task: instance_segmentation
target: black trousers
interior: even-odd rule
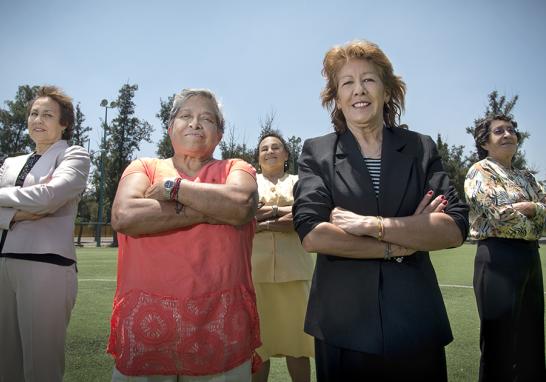
[[[434,350],[397,358],[388,358],[378,355],[349,350],[330,345],[325,342],[315,338],[315,354],[317,382],[396,382],[400,381],[409,382],[442,382],[447,381],[447,371],[444,347]]]
[[[500,382],[505,381],[546,381],[544,335],[544,294],[542,272],[537,242],[510,239],[491,238],[478,242],[474,273],[474,289],[481,323],[480,334],[480,344],[481,352],[479,380]]]

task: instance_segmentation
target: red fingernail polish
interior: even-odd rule
[[[440,196],[441,200],[445,200],[446,199],[444,195],[442,195]]]
[[[442,204],[447,205],[448,203],[447,199],[446,201],[445,199],[442,203]]]
[[[427,195],[431,196],[433,193],[433,191],[431,190],[427,192]]]

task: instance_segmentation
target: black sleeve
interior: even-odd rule
[[[431,154],[425,159],[426,163],[426,174],[427,184],[425,192],[429,189],[433,190],[435,196],[443,194],[449,202],[444,212],[453,218],[461,232],[464,241],[466,240],[469,229],[469,222],[468,217],[469,207],[460,198],[455,188],[452,184],[447,173],[443,168],[442,162],[435,143],[428,135],[423,143],[425,147],[425,151]]]
[[[294,187],[293,221],[295,229],[301,240],[320,223],[329,221],[331,212],[334,207],[330,190],[326,184],[328,183],[325,179],[331,171],[328,167],[329,161],[322,160],[321,164],[317,154],[320,150],[316,147],[316,141],[306,140],[304,143],[301,154],[298,161],[298,181]]]

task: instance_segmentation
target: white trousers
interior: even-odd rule
[[[234,368],[223,373],[203,376],[186,376],[178,375],[163,376],[159,375],[130,377],[122,374],[114,367],[112,382],[251,382],[251,361],[249,360]]]
[[[71,312],[75,302],[77,293],[77,278],[75,266],[62,266],[40,262],[5,258],[1,257],[0,262],[0,382],[61,382],[63,378],[65,359],[65,338]]]

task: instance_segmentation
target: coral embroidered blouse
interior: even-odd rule
[[[114,300],[108,352],[114,356],[117,369],[127,375],[206,375],[219,373],[232,369],[254,356],[254,349],[260,346],[258,317],[251,277],[251,247],[256,225],[253,221],[242,226],[200,224],[159,234],[135,237],[119,234],[117,289]],[[170,160],[140,159],[131,163],[121,178],[136,172],[144,173],[152,184],[165,177],[179,176],[195,182],[224,184],[231,171],[244,171],[255,177],[255,169],[241,159],[214,161],[204,166],[194,179],[177,172]]]

